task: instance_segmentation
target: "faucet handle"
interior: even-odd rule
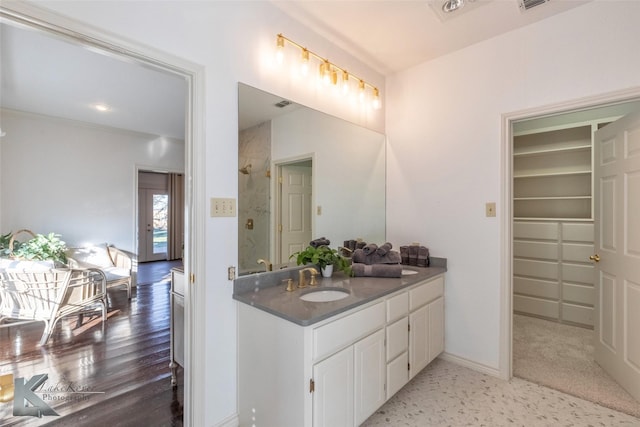
[[[288,279],[283,280],[283,282],[287,282],[287,286],[286,291],[289,292],[294,291],[295,289],[294,282],[293,284],[293,279],[290,278]]]
[[[309,286],[316,286],[318,285],[317,278],[317,274],[318,274],[317,270],[313,269],[310,272],[311,279],[310,280]]]

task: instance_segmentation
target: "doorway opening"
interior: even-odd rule
[[[18,4],[10,6],[13,10],[3,7],[0,12],[3,23],[9,23],[35,30],[53,38],[62,39],[82,49],[88,49],[114,59],[161,72],[177,76],[185,81],[185,97],[186,115],[184,119],[186,126],[184,139],[185,161],[185,197],[182,208],[185,226],[184,264],[185,274],[194,279],[190,282],[195,286],[185,287],[185,305],[186,310],[184,334],[185,347],[184,386],[184,422],[188,425],[193,423],[194,414],[206,413],[192,390],[203,389],[202,380],[191,374],[191,366],[202,366],[201,357],[204,353],[197,341],[192,339],[193,334],[201,332],[197,325],[204,323],[196,321],[204,314],[204,298],[194,295],[203,291],[196,286],[195,277],[204,277],[204,265],[202,261],[202,252],[203,240],[195,230],[203,227],[203,216],[194,210],[193,206],[199,202],[200,187],[204,177],[204,140],[201,131],[203,122],[201,101],[203,70],[198,66],[149,48],[131,44],[102,33],[96,35],[96,31],[77,23],[70,24],[67,20],[48,13],[40,12],[35,8],[23,8]],[[158,238],[158,250],[168,252],[170,248],[163,248]],[[131,223],[136,224],[136,219],[131,215]],[[135,181],[135,174],[130,177]],[[133,182],[131,188],[135,188]]]
[[[153,261],[170,261],[182,259],[184,246],[184,216],[183,212],[184,200],[184,181],[182,173],[174,173],[166,171],[148,171],[140,169],[137,174],[137,210],[138,262],[142,263]]]
[[[508,307],[505,317],[509,323],[503,326],[503,331],[508,331],[508,343],[502,347],[508,354],[508,377],[516,376],[637,416],[638,403],[594,363],[594,325],[597,321],[594,300],[598,291],[594,278],[594,269],[589,257],[593,253],[594,231],[593,177],[593,134],[600,128],[632,111],[640,111],[640,98],[637,93],[613,94],[609,99],[588,100],[569,106],[559,106],[529,111],[509,117],[505,122],[508,137],[505,160],[508,193],[505,208],[507,224],[503,223],[508,240],[507,275],[508,291],[503,309]]]
[[[275,202],[275,227],[275,264],[287,264],[291,254],[304,250],[312,239],[313,229],[312,203],[313,195],[312,187],[313,173],[313,158],[305,158],[276,164],[277,183]]]

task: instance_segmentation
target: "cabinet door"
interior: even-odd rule
[[[429,304],[429,362],[436,358],[441,353],[444,351],[444,301],[443,297],[441,297]]]
[[[409,378],[412,378],[429,363],[429,307],[425,306],[416,310],[410,314],[409,351],[409,364],[410,362]]]
[[[316,364],[313,368],[313,376],[315,384],[315,389],[313,395],[313,427],[353,426],[354,422],[354,360],[353,345]]]
[[[355,425],[359,425],[365,421],[378,408],[383,405],[386,400],[385,386],[386,370],[385,331],[381,329],[368,337],[361,340],[354,344],[355,370]]]

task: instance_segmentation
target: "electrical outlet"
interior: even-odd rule
[[[211,217],[236,217],[236,200],[233,198],[211,198],[210,213]]]
[[[230,281],[235,280],[235,277],[236,271],[234,266],[229,266],[228,269],[228,280]]]
[[[494,202],[487,202],[486,205],[486,217],[496,217],[496,203]]]

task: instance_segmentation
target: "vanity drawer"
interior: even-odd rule
[[[391,398],[398,391],[409,381],[408,358],[408,352],[405,352],[387,364],[387,399]]]
[[[408,292],[404,292],[400,294],[388,299],[386,303],[387,303],[387,323],[392,322],[408,314],[408,301],[409,299]]]
[[[409,293],[410,311],[412,311],[439,297],[444,295],[444,277],[439,277],[410,290]]]
[[[364,309],[313,330],[313,359],[318,360],[333,353],[367,335],[383,327],[385,323],[385,303],[382,301],[372,306]]]

